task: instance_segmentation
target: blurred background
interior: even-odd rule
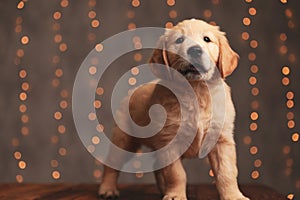
[[[295,0],[274,0],[270,1],[244,0],[150,0],[113,0],[107,1],[85,0],[79,1],[57,0],[47,1],[29,0],[17,1],[1,0],[0,5],[0,84],[1,89],[0,102],[0,182],[101,182],[103,167],[86,149],[82,144],[75,129],[72,114],[72,90],[76,73],[87,54],[102,41],[111,36],[125,30],[148,26],[161,27],[169,27],[186,18],[200,18],[220,26],[226,33],[231,45],[240,55],[239,68],[226,80],[232,89],[237,114],[235,135],[237,146],[240,183],[261,183],[276,189],[291,199],[300,199],[300,143],[299,139],[300,123],[299,106],[300,91],[299,44],[300,26],[299,15],[300,2]],[[95,107],[105,119],[99,128],[109,131],[113,123],[109,109],[110,88],[115,84],[109,80],[114,80],[133,67],[147,62],[150,52],[135,51],[115,61],[100,83],[96,93]],[[211,183],[214,178],[206,159],[184,161],[190,183]],[[153,174],[128,174],[122,173],[120,182],[125,183],[131,182],[150,183],[154,182]],[[95,116],[89,114],[89,120],[94,120]],[[138,46],[139,40],[132,41]],[[93,144],[97,144],[98,140],[92,140]],[[95,73],[91,67],[90,74]]]

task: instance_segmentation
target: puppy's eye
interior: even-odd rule
[[[174,42],[177,44],[183,43],[184,39],[184,37],[180,37]]]
[[[208,43],[211,42],[210,38],[206,36],[202,39],[204,39],[204,41]]]

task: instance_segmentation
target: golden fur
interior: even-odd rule
[[[216,179],[216,185],[222,200],[235,200],[239,199],[244,200],[248,199],[239,191],[237,180],[237,173],[235,145],[233,135],[235,112],[230,93],[230,89],[224,81],[225,77],[231,74],[237,66],[238,60],[238,55],[231,49],[223,32],[219,31],[219,27],[210,25],[203,21],[194,19],[183,21],[168,31],[160,38],[159,45],[167,49],[167,53],[162,49],[155,49],[149,63],[154,63],[169,64],[173,69],[180,70],[187,67],[187,61],[182,60],[177,54],[186,54],[188,48],[196,44],[200,46],[203,51],[208,54],[210,59],[217,68],[221,75],[222,79],[222,85],[225,89],[226,97],[225,102],[213,102],[218,105],[225,106],[225,122],[220,136],[217,143],[208,155],[210,163]],[[163,105],[167,113],[167,119],[164,127],[158,134],[146,139],[140,139],[134,138],[126,134],[118,127],[114,127],[113,138],[113,142],[119,146],[129,151],[135,152],[141,145],[145,145],[154,150],[159,149],[168,144],[175,136],[181,120],[186,120],[180,116],[180,108],[179,103],[174,94],[164,87],[153,83],[144,85],[135,91],[130,100],[130,112],[132,119],[137,125],[144,126],[151,122],[147,113],[153,104],[158,104]],[[191,145],[188,149],[182,156],[182,158],[190,158],[197,157],[203,141],[207,133],[211,120],[212,104],[210,95],[217,93],[217,86],[209,91],[205,81],[211,80],[215,72],[214,69],[210,68],[204,75],[186,74],[186,76],[196,94],[200,111],[193,119],[189,119],[189,125],[197,127],[198,131]],[[186,176],[180,158],[170,165],[155,172],[156,179],[160,190],[164,195],[163,200],[186,200]],[[118,171],[106,166],[105,168],[103,180],[98,193],[104,198],[112,197],[113,198],[119,195],[117,188],[117,183]],[[179,45],[173,42],[180,34],[190,38],[193,42],[186,41]],[[161,78],[166,78],[167,74],[154,69],[154,73]],[[183,100],[187,109],[194,109],[190,103],[188,98]],[[204,36],[209,37],[210,41],[206,43],[203,39]],[[117,114],[122,118],[122,106]],[[124,118],[126,124],[126,115]]]

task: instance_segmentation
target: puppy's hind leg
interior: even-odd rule
[[[157,170],[153,173],[155,173],[156,184],[157,183],[159,191],[160,191],[161,195],[164,195],[165,193],[165,186],[166,188],[165,183],[166,185],[164,178],[162,170],[160,169],[161,170]]]
[[[102,182],[98,191],[98,195],[103,199],[117,199],[119,195],[119,191],[117,189],[117,180],[119,175],[119,171],[118,170],[116,170],[121,168],[122,165],[128,161],[128,157],[118,151],[119,152],[117,152],[113,150],[115,148],[111,148],[108,158],[112,164],[118,169],[111,168],[113,167],[105,166],[104,165],[104,170]],[[113,131],[113,134],[112,143],[125,151],[136,152],[139,147],[139,146],[135,144],[132,137],[123,132],[122,130],[117,127],[115,127]]]

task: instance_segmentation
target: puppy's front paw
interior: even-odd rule
[[[117,187],[108,186],[104,184],[101,184],[98,192],[98,195],[101,199],[105,199],[114,200],[118,199],[119,195],[119,191],[115,188]]]
[[[187,200],[186,196],[184,195],[168,194],[170,195],[165,195],[162,200]]]

